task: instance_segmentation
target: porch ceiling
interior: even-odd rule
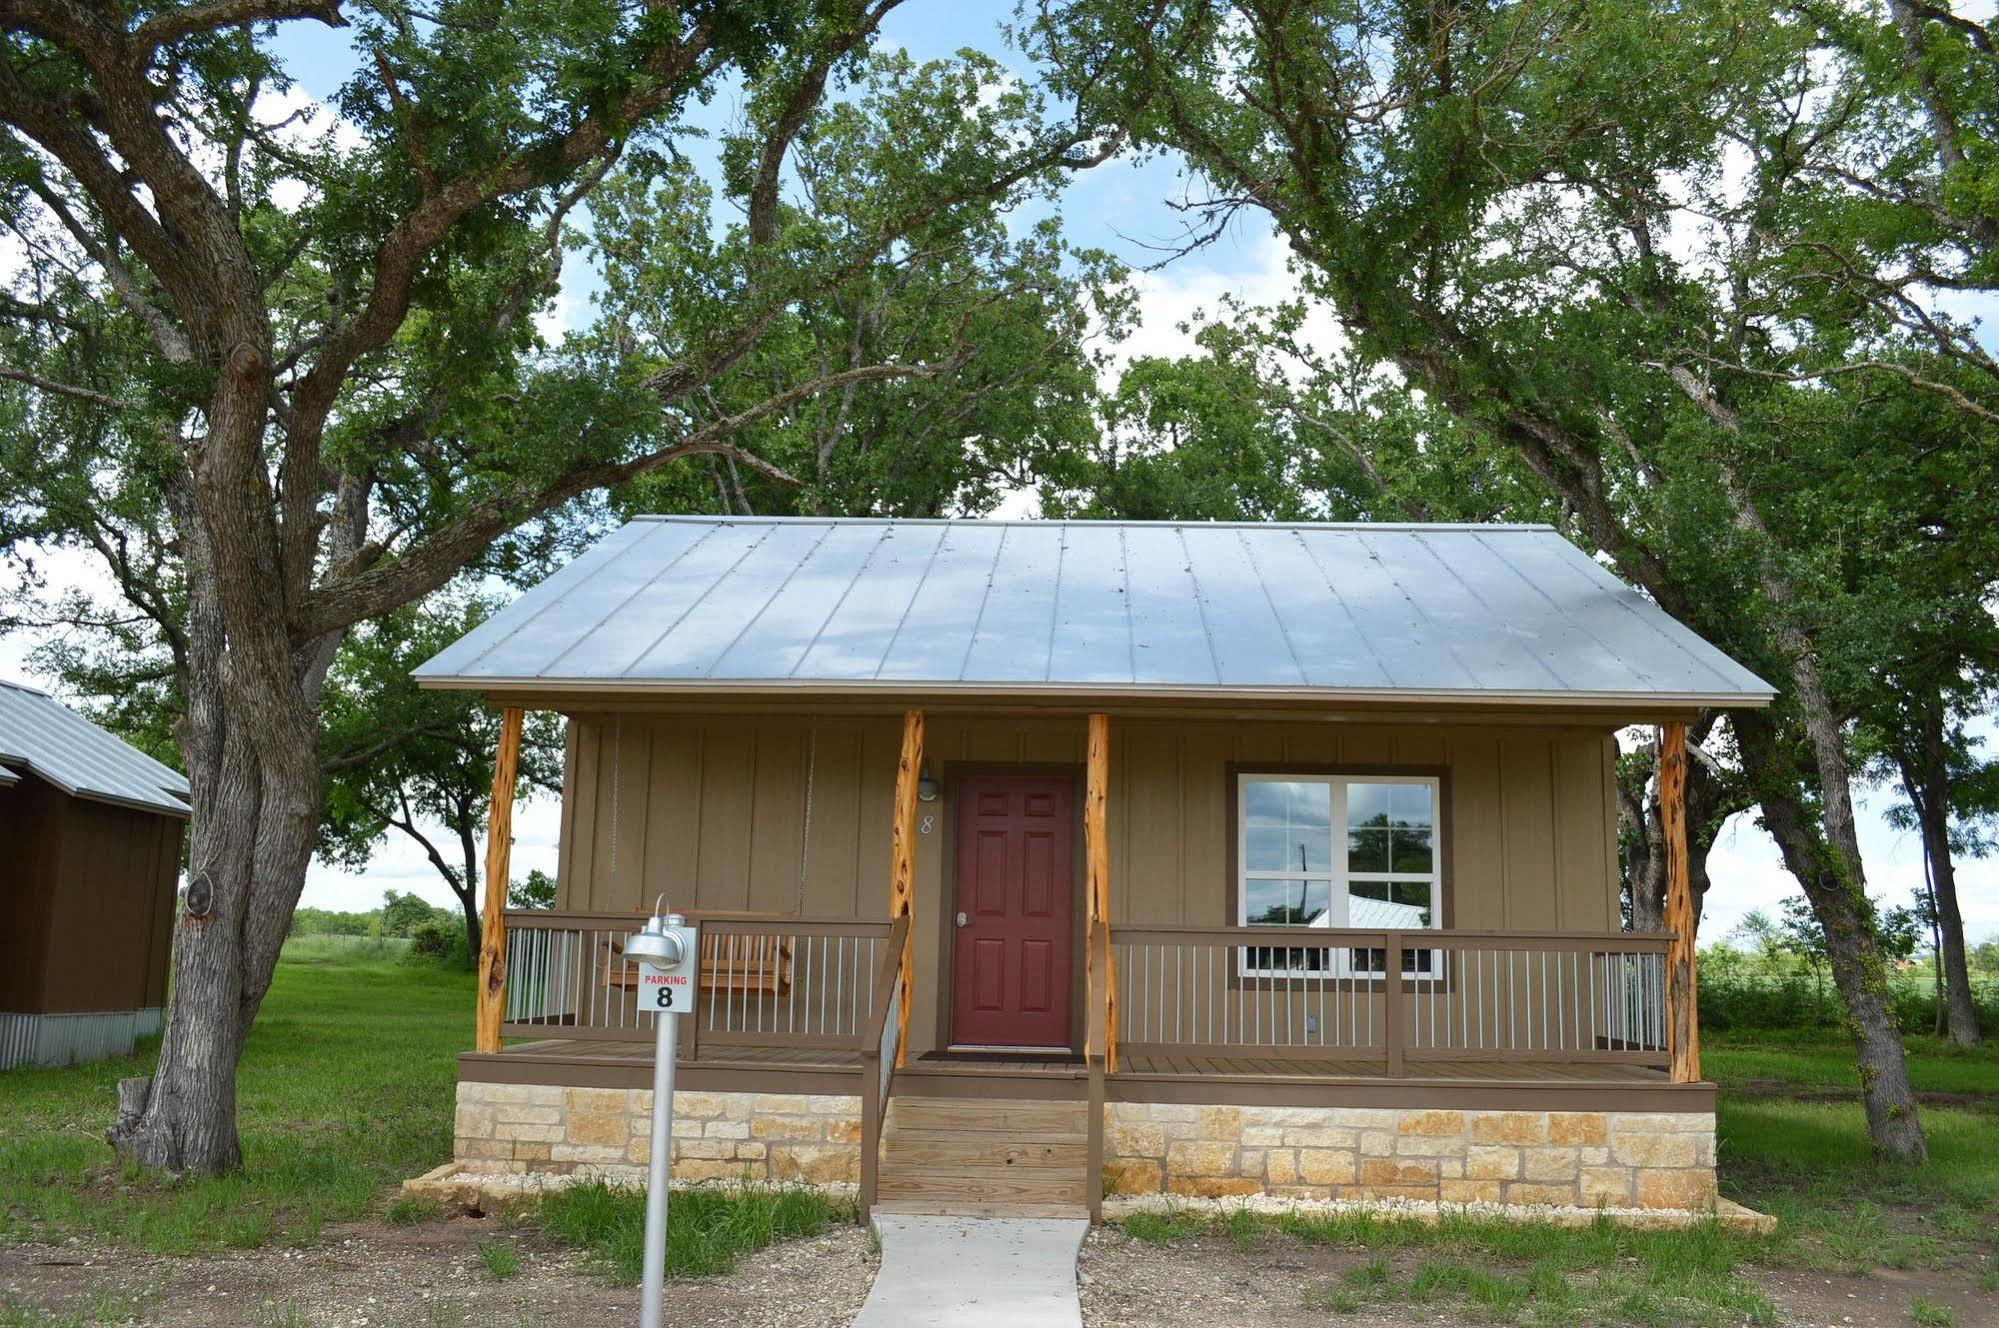
[[[1636,711],[1768,703],[1772,689],[1545,526],[1278,525],[662,518],[633,520],[417,670],[423,685],[545,695],[794,695],[1001,698],[1030,702],[1099,698],[1146,704],[1236,702],[1333,705],[1552,706]]]

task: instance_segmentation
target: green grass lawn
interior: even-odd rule
[[[1925,1101],[1921,1114],[1932,1158],[1925,1168],[1876,1165],[1866,1138],[1852,1047],[1841,1035],[1789,1031],[1741,1032],[1704,1040],[1703,1069],[1721,1085],[1717,1131],[1723,1194],[1779,1218],[1786,1260],[1827,1271],[1863,1272],[1876,1268],[1959,1268],[1991,1290],[1999,1273],[1999,1045],[1989,1042],[1966,1052],[1932,1038],[1909,1039],[1910,1073],[1919,1095],[1948,1094]]]
[[[240,1175],[168,1186],[121,1170],[102,1136],[114,1113],[116,1080],[148,1072],[153,1053],[75,1067],[8,1071],[0,1081],[0,1233],[19,1239],[81,1232],[164,1255],[215,1246],[311,1241],[323,1223],[355,1219],[378,1207],[386,1188],[450,1157],[456,1052],[469,1047],[472,1031],[473,975],[381,958],[334,955],[327,938],[308,938],[308,944],[288,946],[245,1052],[239,1083],[244,1168]]]

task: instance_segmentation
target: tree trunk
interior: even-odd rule
[[[1757,788],[1765,826],[1775,838],[1786,865],[1806,893],[1822,926],[1833,979],[1848,1012],[1848,1029],[1855,1042],[1869,1132],[1878,1157],[1911,1164],[1927,1161],[1927,1149],[1906,1064],[1905,1052],[1889,1005],[1886,964],[1875,932],[1872,907],[1838,853],[1813,830],[1811,818],[1797,792],[1797,772],[1786,759],[1770,717],[1764,712],[1749,712],[1734,717],[1746,765]]]
[[[1915,811],[1930,872],[1929,881],[1940,940],[1937,961],[1947,1009],[1941,1017],[1950,1040],[1958,1046],[1974,1046],[1982,1039],[1970,981],[1963,922],[1955,885],[1955,873],[1949,838],[1950,776],[1941,701],[1932,700],[1923,707],[1919,748],[1912,758],[1899,760],[1905,790]]]
[[[140,1115],[122,1114],[108,1136],[122,1158],[174,1174],[215,1174],[239,1167],[242,1157],[236,1126],[236,1068],[252,1023],[268,988],[293,908],[303,887],[319,810],[316,713],[301,702],[288,707],[264,706],[277,745],[306,753],[304,762],[289,752],[269,760],[271,738],[246,732],[250,725],[231,721],[223,734],[195,733],[188,739],[198,747],[216,746],[225,752],[222,781],[196,781],[188,890],[174,933],[171,1000],[156,1068]]]
[[[205,443],[166,485],[187,579],[186,713],[178,732],[192,793],[188,887],[175,929],[169,1009],[151,1086],[129,1096],[146,1104],[138,1115],[123,1111],[107,1136],[124,1159],[171,1173],[216,1174],[240,1166],[235,1079],[238,1060],[270,980],[305,880],[321,817],[318,702],[330,649],[324,640],[293,648],[281,605],[269,593],[263,574],[279,564],[276,530],[269,516],[261,449],[269,384],[262,351],[241,343],[224,357]]]
[[[1656,779],[1648,777],[1642,785],[1630,789],[1620,782],[1618,789],[1618,815],[1627,850],[1627,871],[1632,903],[1632,931],[1641,932],[1665,931],[1664,916],[1666,884],[1663,824]],[[1713,844],[1729,816],[1746,807],[1700,759],[1687,762],[1686,795],[1689,882],[1696,925],[1700,919],[1711,880],[1706,863]],[[1689,743],[1703,742],[1714,725],[1710,718],[1689,729]],[[1651,757],[1656,771],[1656,743]]]
[[[463,859],[462,889],[456,881],[453,888],[459,899],[463,913],[468,945],[468,963],[476,968],[483,939],[483,931],[480,910],[480,881],[476,827],[476,813],[461,808],[456,827]]]

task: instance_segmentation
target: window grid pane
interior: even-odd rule
[[[1436,780],[1371,777],[1263,777],[1244,775],[1240,802],[1239,925],[1302,926],[1421,931],[1436,926],[1441,888],[1435,853]],[[1361,976],[1383,976],[1388,960],[1383,947],[1313,948],[1265,945],[1239,951],[1244,975],[1280,978],[1341,971]],[[1431,974],[1437,951],[1404,948],[1400,970],[1407,975]],[[1331,862],[1330,845],[1343,838],[1343,859]]]

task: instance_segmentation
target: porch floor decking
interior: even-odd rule
[[[1631,1063],[1412,1058],[1394,1078],[1381,1062],[1127,1052],[1105,1083],[1112,1101],[1211,1102],[1280,1105],[1431,1105],[1450,1108],[1503,1109],[1534,1106],[1581,1110],[1712,1110],[1713,1084],[1672,1084],[1665,1070]],[[858,1094],[859,1054],[849,1049],[702,1043],[695,1059],[681,1058],[678,1086],[685,1090]],[[459,1075],[464,1079],[586,1087],[650,1087],[653,1046],[649,1041],[553,1039],[509,1044],[497,1055],[462,1054]],[[895,1076],[894,1094],[1077,1098],[1086,1095],[1087,1071],[1077,1058],[957,1056],[930,1053],[912,1058]]]

